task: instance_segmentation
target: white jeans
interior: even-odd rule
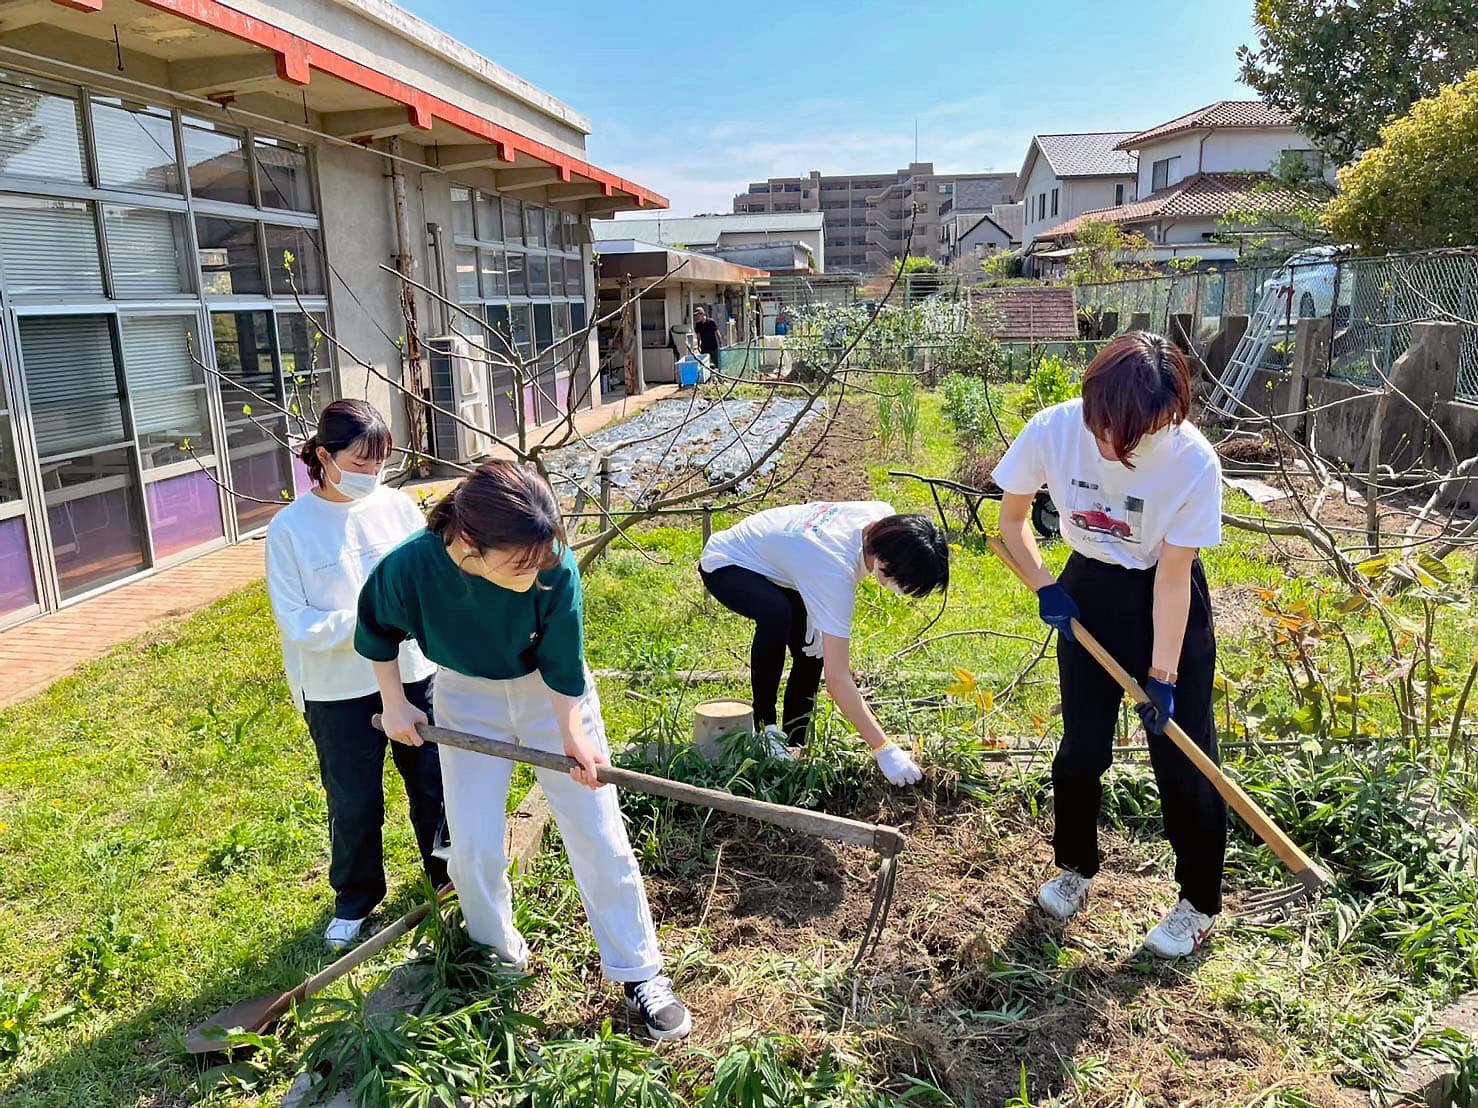
[[[641,982],[659,973],[662,961],[638,863],[630,845],[613,785],[594,790],[575,783],[567,773],[534,769],[557,824],[601,955],[603,975],[616,982]],[[513,921],[505,842],[507,797],[513,765],[509,760],[442,745],[440,753],[446,816],[451,838],[449,871],[457,890],[470,938],[523,965],[529,948]],[[549,690],[538,673],[510,680],[487,680],[440,668],[434,683],[434,708],[437,725],[546,751],[563,752],[563,743]],[[587,736],[606,755],[610,754],[593,678],[587,669],[581,711]]]

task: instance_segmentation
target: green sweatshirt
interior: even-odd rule
[[[496,680],[519,678],[537,670],[552,691],[576,697],[585,692],[581,584],[574,554],[566,547],[559,564],[538,574],[538,583],[526,593],[515,592],[466,573],[454,563],[440,535],[425,530],[399,544],[377,564],[359,593],[355,651],[374,662],[396,660],[401,642],[412,637],[429,660],[465,675]]]

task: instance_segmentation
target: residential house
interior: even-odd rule
[[[1136,156],[1138,201],[1116,206],[1105,206],[1066,218],[1037,233],[1033,252],[1042,274],[1058,273],[1072,249],[1076,230],[1087,220],[1107,220],[1144,235],[1151,243],[1142,260],[1163,262],[1173,258],[1195,257],[1205,261],[1232,259],[1241,254],[1238,232],[1257,233],[1264,229],[1228,227],[1228,218],[1251,209],[1274,210],[1292,205],[1298,199],[1290,190],[1266,190],[1275,167],[1295,163],[1332,181],[1333,169],[1325,166],[1312,141],[1297,128],[1288,113],[1258,101],[1222,100],[1123,139],[1116,145],[1123,154]]]
[[[936,173],[932,163],[916,163],[888,174],[824,175],[814,170],[804,177],[776,178],[750,184],[747,190],[734,198],[735,213],[770,213],[821,212],[824,217],[830,271],[870,274],[886,272],[904,253],[944,261],[945,250],[937,232],[941,221],[956,207],[958,198],[967,197],[974,210],[981,210],[993,203],[1008,202],[1016,178],[1011,173],[951,174]]]
[[[0,32],[0,378],[0,627],[79,600],[100,590],[261,531],[282,503],[309,483],[291,448],[300,429],[280,408],[308,408],[344,394],[368,398],[392,421],[397,443],[412,439],[403,388],[431,391],[477,424],[511,434],[517,402],[533,424],[592,401],[593,339],[570,359],[539,362],[540,388],[515,399],[507,370],[495,371],[457,336],[542,350],[584,331],[594,297],[590,219],[667,201],[585,159],[590,122],[577,111],[385,0],[120,0],[5,4]],[[429,420],[437,452],[475,457],[492,443],[450,421]],[[428,292],[415,292],[416,329],[404,322],[401,281],[384,267],[398,260]],[[422,339],[419,376],[411,376],[404,335]]]
[[[1121,144],[1136,132],[1118,131],[1085,133],[1037,135],[1030,141],[1014,195],[1024,206],[1022,238],[1028,253],[1028,269],[1040,233],[1084,212],[1121,205],[1134,200],[1137,194],[1137,167],[1133,152],[1123,149]]]
[[[1021,247],[1019,220],[1014,233],[990,213],[953,213],[939,228],[946,249],[945,262],[951,271],[971,281],[983,279],[985,275],[981,263],[989,256]],[[1020,213],[1021,205],[1004,205],[1000,207]]]
[[[823,273],[826,267],[827,247],[823,216],[819,211],[803,212],[765,212],[750,214],[718,214],[689,217],[658,217],[595,221],[592,232],[596,240],[634,239],[724,257],[739,264],[755,266],[776,272]],[[797,260],[797,247],[804,255]]]

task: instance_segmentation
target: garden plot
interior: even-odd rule
[[[647,408],[631,420],[587,436],[580,442],[544,456],[560,496],[574,496],[578,481],[593,493],[598,488],[593,470],[600,453],[607,453],[612,491],[630,504],[640,502],[655,488],[696,472],[712,486],[730,480],[749,469],[755,459],[787,435],[792,421],[805,408],[805,399],[789,398],[707,400],[697,395],[663,401]],[[751,475],[741,492],[771,474],[783,457],[778,450]],[[825,401],[816,403],[794,430],[803,431],[825,415]]]

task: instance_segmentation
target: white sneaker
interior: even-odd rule
[[[1043,885],[1038,894],[1037,900],[1042,909],[1058,921],[1067,921],[1083,907],[1090,891],[1092,880],[1069,870],[1062,870],[1058,875]]]
[[[1214,927],[1215,917],[1202,913],[1193,907],[1189,901],[1182,899],[1147,936],[1144,945],[1153,954],[1162,958],[1176,958],[1191,954],[1200,947]]]
[[[336,952],[341,951],[353,944],[358,938],[365,922],[364,918],[353,920],[335,918],[330,921],[324,933],[325,944],[330,951]]]
[[[768,724],[757,734],[763,739],[770,757],[779,760],[794,760],[794,756],[788,744],[788,736],[782,728],[775,724]]]

